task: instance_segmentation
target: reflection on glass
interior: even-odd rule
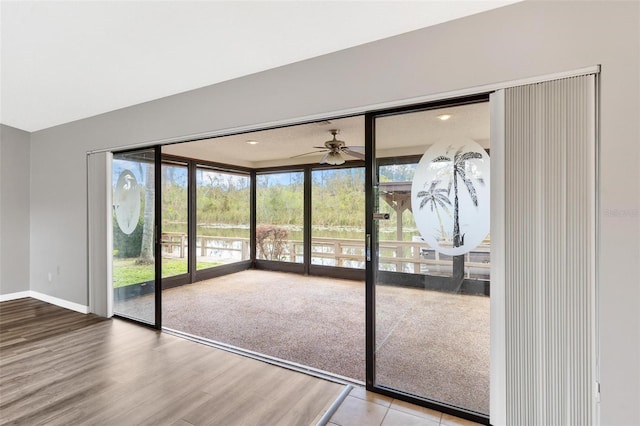
[[[258,174],[256,182],[257,197],[256,218],[257,223],[256,232],[256,255],[258,259],[302,263],[303,257],[304,172],[285,172],[281,173]]]
[[[378,229],[380,256],[379,266],[381,270],[412,273],[427,273],[429,269],[420,264],[416,264],[413,260],[418,256],[426,255],[427,249],[421,244],[422,240],[416,226],[411,207],[411,183],[418,161],[407,163],[395,164],[386,159],[384,164],[379,166],[378,211],[389,214],[389,220],[377,221]]]
[[[318,170],[312,172],[312,247],[311,264],[322,265],[364,269],[365,265],[364,241],[365,225],[364,167]]]
[[[197,271],[221,265],[250,259],[250,177],[244,174],[232,173],[200,167],[198,166],[196,176],[196,218],[197,226],[196,245]]]
[[[174,276],[188,273],[188,179],[187,175],[188,171],[186,165],[170,164],[162,164],[162,171],[162,244],[162,278]]]
[[[154,154],[151,149],[123,154],[114,154],[112,167],[113,197],[113,275],[114,313],[152,324],[155,322],[155,308],[154,297],[155,287],[154,228],[155,186],[154,177]]]
[[[456,205],[463,206],[462,196],[474,192],[480,199],[484,183],[473,162],[481,160],[482,155],[468,154],[471,142],[460,148],[452,142],[466,136],[488,148],[489,130],[488,104],[474,104],[445,109],[453,117],[444,127],[437,117],[443,110],[421,111],[375,118],[376,147],[388,147],[394,144],[411,146],[414,156],[394,157],[390,148],[376,153],[378,164],[377,211],[390,213],[390,220],[376,220],[378,243],[374,250],[379,264],[375,280],[375,375],[376,385],[483,414],[489,414],[489,263],[490,251],[488,236],[478,246],[459,256],[452,256],[442,253],[442,248],[428,245],[416,224],[416,214],[421,228],[446,246],[455,234],[460,239],[487,231],[475,228],[472,219],[463,223],[461,209],[459,219],[455,221]],[[439,173],[435,182],[424,180],[423,165],[436,164],[451,170],[456,165],[455,173]],[[444,140],[444,152],[420,164],[421,158],[430,147]],[[423,146],[415,146],[414,140],[423,140]],[[473,117],[473,123],[466,123],[464,117]],[[419,183],[412,196],[414,179]],[[477,206],[489,207],[485,200]],[[456,224],[466,232],[454,230]]]

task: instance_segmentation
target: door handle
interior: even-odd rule
[[[366,234],[366,245],[365,249],[366,255],[366,261],[371,261],[371,234]]]

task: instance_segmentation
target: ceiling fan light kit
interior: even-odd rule
[[[345,159],[341,156],[339,152],[329,152],[324,160],[324,163],[331,165],[340,165],[345,163]]]

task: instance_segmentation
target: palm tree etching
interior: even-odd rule
[[[435,211],[439,222],[442,240],[446,240],[446,233],[444,229],[444,225],[441,218],[439,208],[442,208],[446,213],[450,215],[449,207],[451,206],[451,202],[448,197],[447,189],[443,188],[437,188],[437,187],[441,180],[433,180],[430,185],[429,189],[426,191],[422,191],[418,192],[417,197],[422,198],[419,206],[419,210],[429,203],[431,212]]]
[[[454,215],[453,246],[455,248],[464,245],[464,235],[460,236],[459,211],[458,188],[458,176],[463,181],[468,191],[474,206],[478,207],[478,200],[476,190],[473,183],[467,174],[466,165],[467,161],[475,159],[482,159],[482,154],[473,151],[467,152],[463,152],[464,146],[457,150],[453,158],[448,155],[448,149],[446,155],[440,155],[433,159],[431,163],[451,163],[452,166],[449,172],[452,177],[448,186],[447,193],[450,194],[451,186],[453,183],[454,193]]]

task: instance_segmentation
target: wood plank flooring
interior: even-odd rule
[[[0,303],[0,424],[32,424],[177,425],[309,425],[317,422],[338,396],[344,386],[229,353],[120,320],[107,320],[66,310],[34,299],[20,299]]]

